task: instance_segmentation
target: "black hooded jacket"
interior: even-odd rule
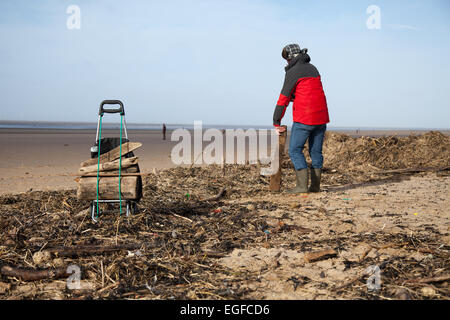
[[[315,125],[328,123],[329,119],[326,98],[323,89],[320,75],[316,67],[310,63],[311,59],[307,53],[304,52],[293,58],[285,68],[286,73],[284,83],[273,116],[273,122],[274,126],[279,126],[284,115],[287,107],[290,101],[294,101],[293,106],[293,114],[294,122],[298,122],[309,125]]]

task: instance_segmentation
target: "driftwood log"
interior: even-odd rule
[[[305,254],[305,258],[306,262],[314,262],[331,258],[337,256],[337,252],[336,251],[332,249],[327,249],[329,250],[324,250],[322,251]]]
[[[67,273],[67,267],[54,268],[48,269],[37,270],[21,268],[11,266],[7,265],[3,265],[0,269],[0,273],[5,276],[15,277],[20,279],[24,281],[36,281],[44,279],[50,279],[67,278],[72,274]]]
[[[376,172],[374,173],[379,174],[383,174],[400,173],[398,174],[405,173],[410,173],[429,172],[434,172],[445,171],[450,170],[450,166],[445,166],[443,167],[435,167],[415,168],[409,168],[401,169],[387,170]]]
[[[226,195],[226,189],[224,188],[222,188],[217,195],[207,198],[201,200],[206,201],[217,201],[219,200]]]
[[[110,172],[108,171],[106,172],[100,172],[98,175],[100,177],[119,177],[119,173],[118,171],[114,171]],[[120,175],[121,176],[123,177],[128,176],[144,176],[149,175],[146,173],[138,173],[140,172],[130,173],[126,172],[123,170]],[[97,177],[97,174],[98,173],[89,173],[82,176],[81,177],[81,178],[88,177]],[[79,182],[80,178],[79,178],[75,180],[78,182]]]
[[[59,256],[77,256],[89,254],[101,254],[125,250],[136,250],[144,245],[148,248],[154,248],[158,246],[158,243],[147,243],[145,244],[128,244],[111,246],[88,245],[73,247],[63,247],[51,248],[44,250]],[[22,268],[9,265],[4,265],[0,267],[0,274],[6,276],[19,278],[24,281],[37,281],[47,279],[56,279],[69,277],[72,274],[67,272],[67,266],[57,268],[53,268],[36,270],[26,268]]]
[[[122,144],[122,152],[120,155],[120,146],[115,148],[108,152],[101,155],[100,156],[100,163],[109,162],[113,161],[127,154],[128,153],[133,151],[142,146],[142,143],[136,142],[127,142]],[[81,163],[81,167],[85,167],[97,164],[98,163],[98,159],[96,158],[92,158]]]
[[[119,199],[119,177],[99,177],[99,199],[106,200],[110,200]],[[140,198],[141,194],[141,187],[137,176],[121,176],[121,198],[124,200],[135,200]],[[97,176],[93,177],[80,177],[77,192],[77,198],[81,200],[95,200],[97,197]]]
[[[82,167],[78,170],[79,175],[85,175],[91,173],[96,173],[98,169],[100,171],[105,171],[118,170],[119,168],[120,163],[120,159],[118,159],[111,162],[100,163],[100,165],[96,164],[90,166]],[[130,158],[122,158],[122,162],[121,165],[122,169],[125,169],[130,167],[133,165],[137,164],[138,158],[136,157],[132,157]]]
[[[283,126],[286,130],[279,135],[279,158],[278,171],[274,175],[270,176],[270,181],[269,190],[275,192],[279,192],[281,188],[282,179],[281,172],[281,168],[282,158],[284,154],[285,147],[287,135],[287,126],[283,125]],[[271,146],[272,148],[275,146]]]
[[[408,280],[405,282],[414,283],[427,283],[440,282],[449,281],[450,279],[450,275],[446,275],[442,276],[429,278],[415,279]]]
[[[111,246],[91,245],[79,245],[75,247],[61,247],[49,248],[44,250],[58,256],[64,256],[68,257],[77,256],[109,253],[118,251],[127,250],[135,250],[141,248],[144,244],[124,244],[120,245]],[[150,247],[154,246],[154,244],[149,243],[145,246]]]

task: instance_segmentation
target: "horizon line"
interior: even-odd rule
[[[398,127],[392,126],[388,127],[380,126],[332,126],[328,125],[328,129],[347,130],[444,130],[448,131],[450,128],[434,127],[404,127],[400,126]],[[75,125],[79,124],[90,125],[96,125],[98,122],[90,121],[43,121],[21,120],[0,120],[0,124],[18,125],[14,128],[21,129],[20,124],[71,124]],[[257,128],[265,128],[274,127],[271,125],[263,124],[256,124],[252,125],[244,124],[215,124],[203,123],[203,125],[210,127],[219,127],[223,126],[232,127],[237,127],[242,126],[248,128],[254,127]],[[163,122],[155,122],[151,123],[141,122],[127,122],[127,126],[134,126],[138,125],[149,126],[163,125]],[[181,123],[165,123],[166,126],[187,127],[193,126],[195,124]],[[118,125],[116,122],[103,122],[107,125]],[[139,129],[134,129],[130,128],[130,130],[137,130]],[[73,130],[77,130],[76,128],[72,128]]]

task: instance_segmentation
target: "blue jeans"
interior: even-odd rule
[[[306,125],[295,121],[292,126],[289,147],[289,155],[294,166],[295,170],[307,169],[307,164],[303,152],[304,146],[308,138],[309,141],[309,152],[312,162],[312,168],[322,169],[323,163],[322,147],[327,124],[319,125]]]

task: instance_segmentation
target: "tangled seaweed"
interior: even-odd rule
[[[118,215],[117,209],[104,204],[98,224],[92,222],[89,216],[89,202],[77,200],[75,191],[34,192],[0,196],[0,266],[12,266],[35,270],[45,268],[57,268],[75,265],[81,267],[81,284],[88,286],[79,290],[67,290],[66,280],[41,280],[32,285],[16,277],[2,275],[0,279],[0,298],[29,299],[142,299],[245,299],[251,291],[246,283],[258,280],[258,274],[249,271],[233,270],[217,262],[235,249],[257,248],[268,244],[267,230],[270,229],[264,217],[254,213],[259,209],[274,211],[278,209],[290,210],[289,206],[274,201],[238,202],[234,200],[268,194],[268,178],[260,175],[260,165],[226,165],[224,169],[215,165],[206,167],[174,168],[145,176],[143,193],[139,213],[127,218]],[[365,264],[377,263],[382,268],[384,285],[382,293],[369,293],[363,286],[364,282],[361,277],[339,287],[329,288],[336,298],[341,296],[366,299],[393,298],[423,299],[422,284],[411,279],[425,279],[436,270],[449,271],[449,247],[441,245],[439,233],[431,231],[428,236],[391,235],[382,233],[335,237],[329,240],[304,238],[301,228],[284,225],[276,230],[271,229],[270,243],[306,251],[330,248],[341,250],[359,243],[372,243],[374,247],[389,243],[412,252],[425,248],[434,256],[432,263],[423,264],[411,259],[395,259],[391,261],[375,261],[373,256],[362,261],[346,261],[349,269]],[[389,170],[414,168],[445,167],[450,166],[450,138],[438,132],[431,132],[420,136],[368,138],[352,138],[343,134],[327,133],[324,149],[325,163],[323,179],[325,187],[390,178],[399,173],[382,173]],[[133,244],[137,248],[92,254],[81,251],[64,255],[64,248],[107,247]],[[283,161],[285,187],[291,185],[294,179],[289,159]],[[440,296],[450,298],[447,281],[442,281],[433,286]],[[296,288],[310,282],[310,279],[300,279],[290,278]],[[213,201],[206,200],[224,189],[227,193]],[[52,253],[47,255],[36,254],[47,251]]]

